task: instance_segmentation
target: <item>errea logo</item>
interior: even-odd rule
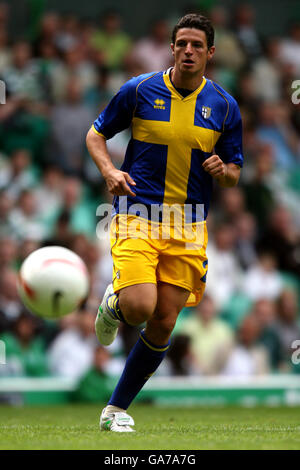
[[[154,102],[155,103],[153,107],[155,108],[153,109],[160,109],[165,110],[165,101],[162,99],[157,98]]]

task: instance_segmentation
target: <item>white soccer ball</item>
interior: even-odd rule
[[[38,249],[29,255],[23,262],[19,272],[18,281],[18,288],[21,299],[27,308],[36,315],[46,318],[58,318],[74,311],[87,296],[89,289],[89,278],[86,266],[82,259],[76,254],[68,249],[57,246],[51,246]]]

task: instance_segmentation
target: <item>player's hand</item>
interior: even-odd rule
[[[106,177],[106,183],[109,191],[114,195],[118,196],[129,195],[135,197],[136,195],[130,188],[127,183],[131,185],[135,186],[136,184],[129,174],[120,170],[114,169],[109,172],[109,173]]]
[[[218,155],[212,155],[212,156],[206,159],[202,165],[205,171],[215,178],[219,177],[223,177],[227,175],[227,167]]]

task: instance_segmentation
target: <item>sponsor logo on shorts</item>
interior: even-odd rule
[[[190,250],[196,250],[198,253],[202,248],[206,239],[206,229],[204,221],[204,204],[154,204],[147,206],[140,203],[128,205],[127,196],[119,196],[119,218],[113,217],[113,212],[114,208],[109,204],[102,204],[98,206],[96,213],[100,218],[96,228],[96,234],[99,239],[104,239],[108,237],[109,233],[116,233],[116,239],[126,239],[131,238],[135,239],[168,240],[173,239],[185,241],[185,247]],[[120,272],[117,272],[115,277],[120,278]]]

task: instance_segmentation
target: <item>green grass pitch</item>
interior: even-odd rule
[[[25,408],[0,406],[0,449],[59,449],[148,450],[158,450],[239,449],[300,449],[300,408],[241,408],[237,407],[219,408],[204,408],[200,407],[186,408],[163,408],[152,405],[135,405],[129,409],[136,422],[136,433],[127,434],[119,434],[99,431],[98,423],[101,406],[89,405],[61,405],[59,406],[29,406]]]

